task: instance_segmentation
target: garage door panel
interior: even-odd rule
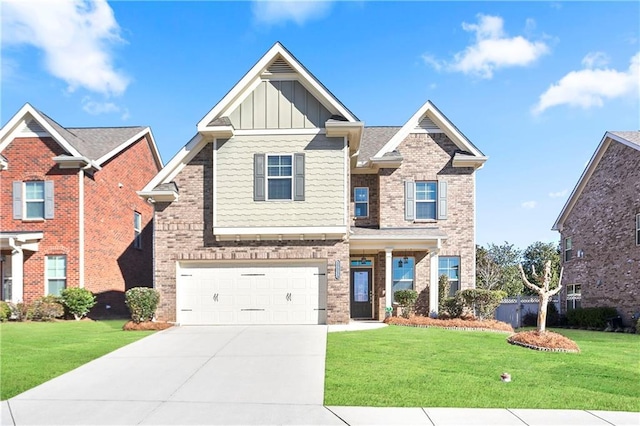
[[[178,318],[182,324],[311,324],[326,323],[326,266],[293,265],[229,266],[204,265],[200,266],[192,264],[182,270],[184,274],[179,275],[178,286]]]

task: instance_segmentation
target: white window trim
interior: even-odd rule
[[[572,238],[567,236],[564,240],[563,261],[566,262],[570,261],[573,257],[573,249]],[[568,259],[567,256],[569,253],[570,257]],[[569,248],[567,247],[570,246]]]
[[[133,247],[137,249],[142,249],[142,214],[136,211],[134,211],[134,242]],[[139,219],[139,223],[137,223],[137,219]]]
[[[53,254],[51,255],[46,255],[44,260],[45,264],[44,273],[45,271],[45,283],[44,296],[50,295],[49,286],[49,280],[59,280],[64,279],[64,288],[67,288],[68,280],[67,282],[68,256],[65,254]],[[65,268],[63,277],[50,277],[48,273],[49,268],[48,267],[48,260],[53,257],[65,257]]]
[[[46,198],[45,189],[45,184],[43,180],[30,180],[26,181],[23,181],[22,189],[23,209],[23,221],[41,221],[45,220],[45,196]],[[43,199],[34,200],[27,200],[27,190],[26,192],[27,183],[34,183],[34,182],[42,184],[43,194]],[[28,211],[27,207],[28,203],[35,203],[37,202],[42,204],[43,215],[38,217],[28,217]]]
[[[370,210],[369,212],[370,205],[369,200],[370,198],[369,187],[355,187],[354,190],[354,216],[359,219],[366,218],[370,217]],[[358,216],[356,213],[357,210],[356,207],[357,204],[366,204],[366,207],[367,215],[362,216]],[[366,190],[366,201],[356,201],[356,193],[358,189],[362,189]]]
[[[437,221],[438,215],[438,207],[437,203],[438,197],[438,182],[433,180],[422,180],[418,181],[415,181],[414,198],[414,213],[415,217],[414,222],[425,222],[423,221],[432,222]],[[434,200],[419,200],[417,195],[418,191],[418,185],[423,183],[431,183],[435,184],[435,196]],[[418,203],[433,203],[435,207],[434,212],[435,213],[433,218],[418,218]]]
[[[581,284],[568,284],[567,287],[567,295],[566,300],[567,302],[571,302],[572,306],[572,309],[576,309],[576,301],[581,301]],[[577,286],[580,286],[580,291],[578,294],[575,290]],[[566,308],[568,309],[567,305]]]
[[[265,155],[265,200],[278,202],[279,201],[293,201],[295,188],[294,187],[294,167],[295,169],[294,161],[295,161],[293,153],[284,153],[280,154],[273,153]],[[291,159],[291,175],[287,177],[288,176],[269,176],[269,157],[276,157],[280,157],[289,156]],[[282,179],[280,180],[288,179],[291,183],[291,197],[287,199],[280,198],[274,199],[269,198],[269,188],[268,184],[270,179]]]
[[[462,264],[461,256],[457,256],[453,255],[455,256],[440,256],[439,259],[440,260],[444,258],[457,258],[458,260],[458,278],[457,280],[453,280],[449,278],[448,278],[449,286],[453,282],[457,283],[458,285],[457,284],[458,291],[461,290],[460,284],[461,280],[460,276],[461,270],[461,262]],[[440,268],[438,264],[438,277],[439,277],[444,274],[440,273]],[[449,266],[447,269],[451,269]],[[450,297],[448,294],[446,297]],[[448,274],[446,274],[447,276],[448,277]]]
[[[399,256],[395,255],[397,256],[392,256],[392,270],[391,285],[393,289],[393,283],[400,282],[412,282],[411,290],[415,290],[416,286],[416,264],[414,256]],[[393,278],[393,270],[397,264],[398,260],[402,260],[405,258],[412,259],[413,263],[413,277],[411,280],[407,279],[401,279],[397,280]],[[393,290],[391,296],[392,303],[398,303],[394,299],[394,294]]]

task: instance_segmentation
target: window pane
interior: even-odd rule
[[[136,212],[134,214],[134,229],[139,230],[141,229],[141,214]]]
[[[268,198],[272,200],[279,199],[290,200],[292,192],[292,183],[291,179],[268,179]]]
[[[30,219],[37,218],[44,218],[44,202],[35,202],[31,201],[26,203],[26,218]]]
[[[60,296],[61,292],[65,287],[66,280],[62,279],[55,279],[51,280],[51,278],[48,282],[48,294],[58,296]]]
[[[416,202],[416,219],[436,219],[436,206],[434,202]]]
[[[47,256],[47,278],[62,278],[66,277],[66,256],[62,255],[57,256]]]
[[[392,285],[392,302],[395,302],[395,292],[399,290],[412,289],[413,289],[413,281],[394,281]]]
[[[368,201],[368,188],[355,188],[355,192],[354,197],[355,201]]]
[[[39,181],[37,182],[25,182],[26,200],[44,200],[44,182]]]
[[[268,156],[268,176],[292,176],[292,160],[291,156]]]
[[[368,204],[364,203],[356,203],[355,206],[355,216],[358,217],[367,217],[368,215]]]
[[[414,259],[408,256],[406,262],[403,257],[394,257],[392,261],[393,269],[393,280],[414,280]]]

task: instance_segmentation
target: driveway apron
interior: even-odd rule
[[[327,326],[192,326],[171,328],[140,340],[10,399],[2,411],[2,424],[314,424],[343,424],[323,406],[324,376]]]

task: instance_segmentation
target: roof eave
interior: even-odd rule
[[[477,170],[483,167],[484,163],[489,159],[485,156],[472,156],[456,153],[453,158],[452,163],[453,167],[471,167]]]
[[[198,132],[204,135],[216,138],[230,138],[234,136],[235,132],[233,126],[210,126],[198,124],[197,128]]]
[[[102,170],[100,166],[88,158],[84,156],[73,156],[61,155],[52,158],[55,163],[59,165],[60,169],[81,169],[86,170],[97,171]]]
[[[178,200],[179,194],[175,191],[146,191],[137,191],[137,194],[148,202],[153,204],[157,202],[173,202]]]

